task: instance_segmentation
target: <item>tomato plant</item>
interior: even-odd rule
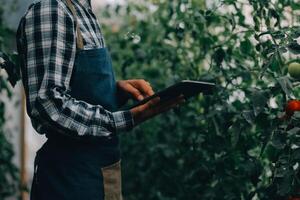
[[[148,79],[156,90],[160,89],[182,79],[202,80],[215,82],[218,86],[218,91],[212,96],[199,96],[193,99],[185,106],[136,128],[133,134],[122,136],[123,143],[124,189],[125,197],[130,200],[141,199],[155,200],[190,199],[262,199],[284,199],[298,194],[299,182],[300,141],[298,136],[300,131],[300,116],[297,111],[289,119],[281,120],[289,100],[300,99],[297,80],[288,75],[288,65],[293,62],[299,62],[300,47],[298,42],[300,34],[298,13],[300,2],[296,0],[232,0],[212,1],[190,0],[154,0],[156,1],[131,2],[125,6],[108,6],[101,18],[103,23],[108,18],[110,22],[103,24],[108,45],[111,51],[115,67],[120,78],[129,78],[136,77]]]
[[[144,199],[149,200],[198,199],[225,200],[246,199],[273,200],[299,197],[300,126],[299,99],[300,99],[298,66],[300,50],[299,39],[300,35],[299,18],[300,4],[299,0],[218,0],[214,1],[196,0],[154,0],[137,2],[129,1],[127,5],[108,6],[101,16],[107,43],[112,53],[115,68],[119,77],[124,79],[135,78],[144,78],[151,82],[156,91],[182,79],[201,80],[215,82],[219,89],[211,96],[200,95],[191,100],[183,107],[161,116],[135,129],[133,133],[122,137],[123,142],[124,190],[125,198],[131,200]],[[1,183],[7,183],[7,173],[14,179],[13,166],[10,161],[12,157],[11,147],[1,132],[0,145],[1,161],[6,160],[0,172]],[[1,184],[0,197],[13,193],[14,184],[5,187]],[[4,104],[0,102],[0,132],[4,123]],[[3,77],[0,77],[1,89],[10,92]],[[1,35],[6,29],[0,23]],[[285,113],[288,117],[282,118]]]

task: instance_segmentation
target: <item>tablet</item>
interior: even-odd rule
[[[150,100],[156,97],[160,97],[160,101],[166,101],[177,97],[181,95],[181,94],[184,95],[184,98],[187,99],[193,96],[195,96],[201,93],[205,94],[203,95],[208,95],[213,94],[214,88],[215,90],[215,83],[196,81],[188,80],[184,80],[171,86],[158,92],[153,95],[146,98],[141,101],[138,102],[131,106],[130,107],[129,109],[142,105],[146,103]]]

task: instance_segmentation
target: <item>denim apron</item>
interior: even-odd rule
[[[31,200],[122,200],[121,187],[120,150],[118,137],[114,134],[110,137],[84,137],[72,138],[55,133],[55,130],[46,133],[48,140],[37,153],[35,160],[35,170],[31,192]],[[70,93],[73,98],[84,101],[91,104],[100,105],[110,111],[114,111],[118,108],[116,96],[116,84],[110,55],[106,48],[87,50],[83,50],[83,41],[79,29],[77,28],[77,49],[74,67],[70,84]],[[74,8],[71,2],[67,0],[67,4],[73,15],[79,28],[77,21]]]

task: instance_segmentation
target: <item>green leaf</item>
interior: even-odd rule
[[[254,124],[253,123],[255,119],[255,113],[254,115],[253,111],[249,110],[245,111],[243,111],[242,114],[243,118],[250,124]]]
[[[286,35],[285,34],[283,31],[278,31],[273,33],[272,34],[273,38],[276,39],[281,39],[285,38]]]
[[[252,43],[248,40],[244,40],[246,41],[242,41],[240,47],[241,52],[244,54],[249,55],[251,52],[252,47]]]
[[[299,161],[300,159],[300,149],[297,149],[293,151],[292,155],[292,159],[295,161]]]
[[[299,38],[300,36],[300,28],[299,27],[297,28],[293,28],[291,31],[291,37],[295,39]]]
[[[293,86],[289,78],[290,77],[285,76],[283,77],[281,77],[277,79],[277,80],[285,94],[290,97],[291,97],[292,94],[293,96]]]
[[[281,134],[277,133],[275,134],[274,134],[271,140],[271,145],[275,148],[279,150],[285,149],[284,148],[286,145],[284,138]]]
[[[256,31],[260,31],[260,21],[258,17],[256,16],[254,16],[253,19],[255,25],[254,28]]]
[[[229,132],[231,135],[231,144],[233,148],[236,147],[236,146],[238,143],[240,137],[241,131],[241,125],[239,123],[235,123],[229,128]]]
[[[295,41],[289,44],[287,45],[289,46],[287,46],[291,53],[296,54],[294,55],[299,55],[300,53],[300,45]]]
[[[293,173],[288,170],[290,169],[285,169],[288,171],[284,173],[283,177],[278,186],[278,194],[284,196],[288,194],[290,191],[291,193],[291,187],[293,180]]]
[[[295,127],[287,131],[287,135],[288,133],[290,137],[291,136],[298,134],[300,132],[300,128],[299,127]]]
[[[288,52],[288,49],[284,47],[280,47],[279,49],[280,53],[284,53]]]
[[[277,11],[273,9],[269,9],[269,16],[275,18],[276,20],[275,26],[276,26],[280,25],[280,15]]]
[[[253,108],[254,114],[254,116],[258,116],[263,110],[269,99],[269,95],[268,92],[256,90],[253,90],[251,96],[251,100]]]
[[[221,48],[220,48],[216,51],[215,52],[213,56],[213,58],[217,66],[220,66],[225,58],[226,55],[224,50]]]
[[[271,58],[269,65],[270,63],[269,68],[270,69],[274,72],[281,70],[280,69],[280,63],[275,55],[274,54]]]
[[[291,8],[294,10],[300,10],[300,4],[297,2],[291,1],[290,4],[291,4]]]

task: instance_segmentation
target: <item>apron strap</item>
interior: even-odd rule
[[[83,39],[80,29],[78,22],[75,8],[71,1],[72,0],[66,0],[67,5],[68,7],[71,11],[75,21],[76,25],[77,38],[76,39],[77,48],[79,49],[83,49],[84,48]]]

